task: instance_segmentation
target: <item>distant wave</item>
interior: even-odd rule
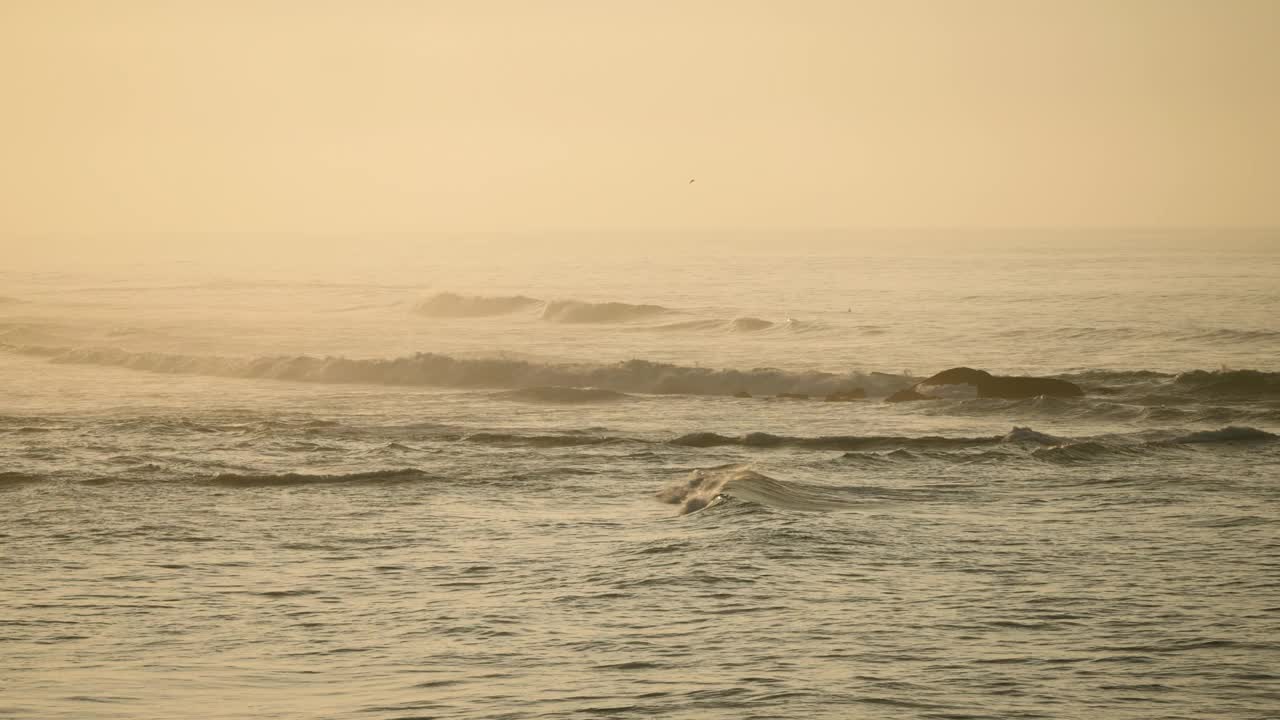
[[[1134,443],[1098,440],[1074,442],[1065,441],[1061,444],[1035,449],[1031,456],[1038,460],[1060,464],[1078,464],[1140,457],[1186,445],[1266,443],[1278,440],[1280,436],[1252,427],[1229,426],[1215,430],[1197,431],[1177,436],[1167,440],[1156,440]]]
[[[1280,372],[1265,372],[1254,370],[1233,370],[1211,371],[1197,370],[1180,374],[1174,380],[1175,384],[1186,388],[1198,395],[1221,397],[1255,397],[1280,395]]]
[[[677,322],[639,329],[646,330],[678,332],[686,331],[693,332],[711,332],[754,333],[774,328],[778,325],[771,321],[753,317],[738,317],[727,321],[720,319],[702,319]]]
[[[1268,442],[1280,439],[1276,434],[1251,427],[1228,426],[1217,430],[1202,431],[1194,432],[1175,438],[1172,442],[1182,444],[1235,443],[1240,442]]]
[[[498,432],[476,432],[461,438],[467,442],[499,446],[517,446],[547,448],[593,446],[621,442],[622,439],[613,437],[578,434],[532,435]]]
[[[611,390],[599,388],[582,388],[559,386],[538,386],[500,393],[496,396],[505,399],[528,402],[567,404],[574,403],[590,403],[611,402],[628,398],[626,394]]]
[[[1093,441],[1071,443],[1039,448],[1033,451],[1032,455],[1035,459],[1058,464],[1076,464],[1113,459],[1119,457],[1134,457],[1144,455],[1142,448]]]
[[[770,368],[746,370],[701,368],[638,360],[609,364],[550,364],[512,358],[460,358],[426,352],[393,359],[356,359],[303,356],[239,358],[128,351],[116,348],[77,348],[0,346],[12,352],[47,357],[53,362],[123,367],[142,371],[330,383],[355,383],[473,388],[516,388],[554,386],[602,389],[625,393],[724,395],[745,392],[755,395],[802,394],[820,396],[861,387],[871,396],[886,395],[911,383],[911,378],[883,373],[833,373],[817,371],[794,372]]]
[[[1228,343],[1280,342],[1280,331],[1274,330],[1248,330],[1221,328],[1217,329],[1205,330],[1180,336],[1178,339],[1186,340],[1209,341]]]
[[[1131,371],[1092,370],[1057,376],[1083,385],[1087,395],[1141,396],[1142,404],[1160,404],[1164,402],[1190,399],[1201,401],[1207,398],[1234,401],[1280,397],[1280,373],[1250,369],[1224,370],[1195,370],[1174,374],[1143,370]]]
[[[822,451],[843,451],[850,460],[879,460],[892,456],[916,459],[909,451],[947,451],[996,446],[1010,446],[1012,452],[1001,456],[1008,458],[1020,457],[1016,446],[1038,446],[1030,452],[1032,457],[1054,460],[1073,460],[1140,453],[1147,449],[1166,448],[1173,445],[1193,444],[1270,442],[1280,439],[1277,435],[1257,428],[1230,426],[1219,429],[1179,434],[1166,430],[1166,440],[1143,440],[1112,436],[1101,438],[1070,439],[1047,434],[1025,427],[1015,427],[1005,435],[947,437],[941,436],[913,436],[857,435],[801,437],[755,432],[739,436],[727,436],[712,432],[689,433],[667,441],[671,445],[693,448],[732,446],[752,448],[791,448]],[[888,455],[867,456],[868,452],[894,450]]]
[[[719,331],[725,329],[723,321],[715,319],[697,319],[670,323],[654,326],[644,326],[632,329],[639,331],[652,331],[673,332],[696,331]]]
[[[909,447],[918,448],[955,448],[997,444],[1004,441],[1004,436],[954,437],[930,436],[915,437],[903,436],[859,436],[855,435],[806,437],[784,436],[761,432],[750,433],[740,436],[726,436],[711,432],[698,432],[684,435],[670,441],[672,445],[697,448],[725,446],[737,446],[757,448],[800,448],[814,450],[841,451],[860,451]]]
[[[462,295],[445,291],[423,300],[413,307],[415,313],[435,317],[474,317],[491,316],[507,314],[539,304],[542,300],[520,295],[491,297]]]
[[[1063,442],[1061,438],[1048,435],[1026,428],[1016,427],[1004,435],[960,437],[928,436],[912,437],[908,436],[856,435],[804,437],[784,436],[761,432],[755,432],[740,436],[726,436],[711,432],[700,432],[683,435],[670,441],[673,445],[699,448],[723,446],[737,446],[759,448],[797,448],[846,452],[911,448],[940,449],[963,448],[1011,443],[1053,444]]]
[[[338,474],[265,473],[257,474],[221,473],[207,480],[206,484],[230,487],[254,487],[295,486],[325,484],[377,484],[421,481],[434,478],[420,470],[410,469],[393,469],[365,472]]]
[[[31,483],[39,482],[46,479],[42,476],[34,474],[12,471],[2,471],[0,474],[0,489],[11,487],[15,487]]]
[[[1067,340],[1090,342],[1145,341],[1216,342],[1244,344],[1280,340],[1280,331],[1269,329],[1248,329],[1221,327],[1197,328],[1147,328],[1127,326],[1096,327],[1092,326],[1060,326],[1050,329],[1055,338]],[[1044,332],[1041,328],[1016,327],[1000,331],[998,335],[1005,338],[1029,338]]]
[[[543,310],[542,319],[552,322],[563,323],[617,323],[652,317],[670,312],[668,308],[656,305],[623,303],[619,302],[593,303],[574,300],[549,301]]]
[[[110,347],[75,347],[15,344],[0,342],[0,350],[49,358],[51,362],[123,367],[153,372],[316,382],[508,389],[547,387],[591,388],[626,393],[706,395],[805,396],[817,398],[861,388],[869,398],[883,397],[912,385],[919,379],[897,374],[852,372],[790,371],[773,368],[743,370],[694,367],[636,359],[617,363],[546,363],[518,357],[457,357],[426,352],[390,359],[352,359],[340,357],[286,356],[243,358],[132,351]],[[1202,408],[1202,413],[1185,416],[1189,420],[1239,422],[1266,421],[1268,408],[1244,408],[1242,401],[1280,398],[1280,373],[1254,370],[1210,371],[1197,370],[1176,375],[1141,371],[1099,371],[1057,376],[1081,382],[1088,397],[1068,400],[1038,398],[1011,403],[987,399],[938,401],[939,405],[920,403],[913,412],[953,414],[989,414],[1029,408],[1047,416],[1139,418],[1146,407],[1203,403],[1207,398],[1234,405],[1224,409]],[[1162,409],[1174,421],[1181,411]]]
[[[753,317],[738,317],[730,321],[729,325],[729,329],[734,332],[755,332],[768,329],[775,326],[774,322]]]

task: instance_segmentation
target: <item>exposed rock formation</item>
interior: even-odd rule
[[[1022,376],[995,376],[985,371],[964,367],[959,367],[943,371],[917,384],[916,388],[946,385],[969,385],[976,388],[978,398],[1022,399],[1040,396],[1063,397],[1076,397],[1083,396],[1083,390],[1073,383],[1059,379]]]

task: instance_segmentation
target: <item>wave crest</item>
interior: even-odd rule
[[[825,511],[852,508],[856,503],[841,497],[833,490],[791,482],[785,482],[754,471],[744,465],[732,464],[703,469],[696,469],[658,491],[655,496],[662,502],[679,506],[679,514],[684,515],[703,509],[713,504],[723,495],[758,504],[793,511]]]
[[[630,397],[624,393],[601,388],[582,388],[562,386],[536,386],[501,393],[497,396],[506,399],[527,402],[563,404],[613,402]]]
[[[76,348],[0,346],[11,351],[50,358],[51,362],[113,366],[153,372],[330,383],[351,383],[468,388],[518,388],[552,386],[605,389],[623,393],[723,395],[745,392],[754,395],[801,394],[819,396],[861,388],[869,395],[883,395],[912,383],[908,377],[881,373],[835,373],[816,371],[791,372],[768,367],[749,370],[699,368],[640,360],[609,364],[550,364],[515,358],[459,358],[426,352],[392,359],[351,359],[339,357],[298,356],[239,358],[131,351],[99,347]]]
[[[1212,371],[1196,370],[1179,374],[1174,380],[1175,385],[1181,386],[1196,394],[1221,397],[1255,397],[1280,395],[1280,372],[1266,372],[1255,370],[1230,370]]]
[[[1006,436],[954,437],[930,436],[913,437],[905,436],[828,436],[806,437],[784,436],[760,432],[751,433],[741,436],[726,436],[711,432],[697,432],[680,436],[670,441],[671,445],[698,448],[725,446],[737,446],[757,448],[797,448],[815,450],[844,451],[888,450],[902,448],[930,448],[943,449],[991,445],[1009,441]]]
[[[266,473],[257,474],[221,473],[207,480],[207,484],[229,487],[254,487],[297,486],[327,484],[375,484],[411,482],[432,479],[433,476],[413,468],[338,474]]]
[[[444,291],[421,301],[414,308],[415,313],[435,317],[481,317],[507,314],[542,303],[538,299],[521,295],[488,297],[484,296],[469,296]]]
[[[1174,439],[1170,442],[1181,444],[1202,444],[1248,442],[1268,442],[1280,439],[1278,435],[1252,427],[1242,426],[1229,426],[1216,430],[1212,430],[1192,432]]]
[[[549,301],[543,310],[542,319],[552,322],[563,323],[608,323],[623,322],[650,317],[671,312],[668,308],[656,305],[642,304],[631,304],[618,302],[592,303],[574,300]]]
[[[755,332],[765,330],[773,327],[774,323],[770,321],[753,317],[738,317],[729,322],[729,329],[733,332]]]
[[[487,445],[504,446],[517,446],[547,448],[577,447],[609,444],[620,442],[619,438],[603,436],[569,434],[549,435],[526,435],[498,432],[476,432],[462,438],[468,442]]]

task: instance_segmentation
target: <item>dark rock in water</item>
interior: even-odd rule
[[[965,384],[977,386],[984,382],[991,380],[994,376],[985,371],[966,367],[958,367],[942,371],[922,381],[919,385],[942,385]]]
[[[885,402],[901,402],[925,400],[937,400],[937,397],[922,394],[918,392],[913,388],[907,388],[898,391],[886,397]]]
[[[669,441],[671,445],[700,448],[739,444],[737,439],[717,434],[713,432],[697,432],[684,435]]]
[[[740,390],[736,392],[731,395],[736,398],[751,398],[752,396],[750,393],[744,390]]]
[[[864,389],[860,388],[848,388],[850,389],[836,391],[829,394],[823,399],[827,402],[836,402],[860,400],[866,398],[866,393]]]
[[[778,399],[785,399],[808,400],[810,396],[808,394],[798,393],[781,393],[775,396]]]
[[[985,371],[964,367],[959,367],[943,371],[923,381],[917,386],[940,385],[969,385],[975,387],[979,398],[1022,399],[1042,396],[1059,397],[1081,397],[1084,393],[1080,387],[1070,382],[1052,378],[994,376]]]

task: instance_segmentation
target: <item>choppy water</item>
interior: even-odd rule
[[[527,252],[508,259],[365,258],[344,268],[143,264],[92,270],[0,269],[0,515],[0,716],[22,718],[323,717],[414,718],[572,717],[1271,718],[1280,711],[1280,254],[1264,252],[903,252],[833,252],[585,257]],[[883,403],[887,393],[955,365],[1063,377],[1084,387],[1085,397]],[[857,386],[867,400],[822,403],[822,394]]]

